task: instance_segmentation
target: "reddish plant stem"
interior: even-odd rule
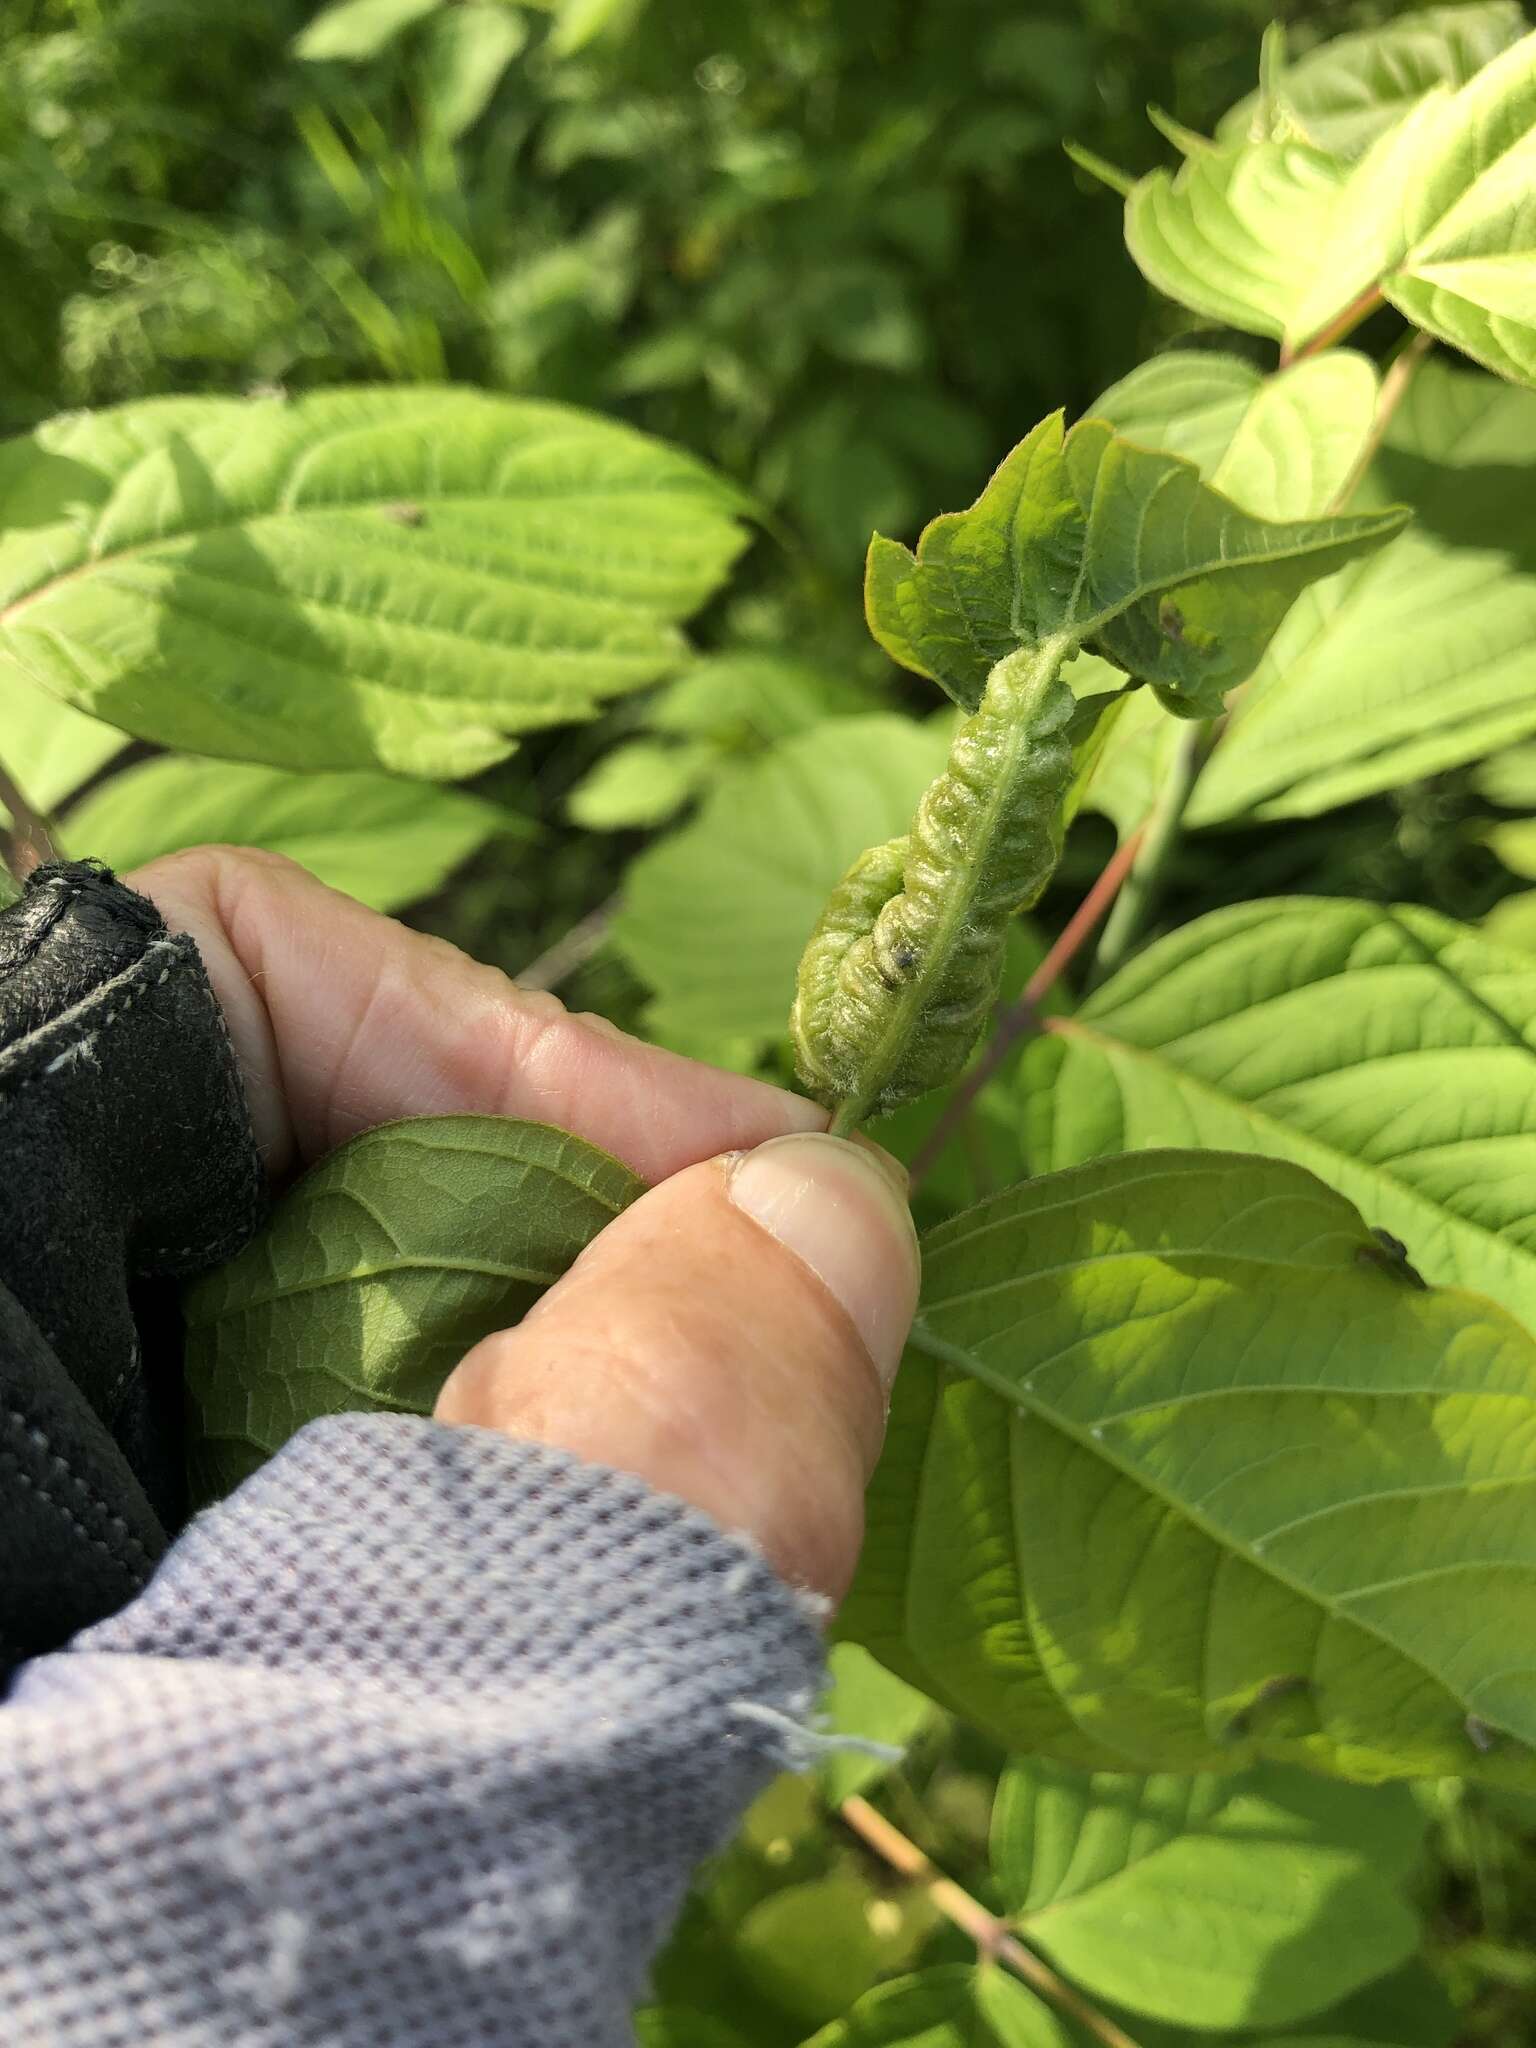
[[[1010,1969],[1041,1996],[1094,2036],[1106,2048],[1138,2048],[1130,2036],[1091,2004],[1010,1931],[1007,1926],[953,1880],[945,1877],[920,1848],[857,1794],[843,1801],[838,1810],[842,1820],[882,1861],[912,1883],[922,1885],[931,1903],[975,1944],[980,1955]]]
[[[50,821],[30,803],[5,765],[0,761],[0,804],[11,818],[11,829],[3,834],[5,866],[18,883],[23,883],[36,868],[59,857]]]
[[[1333,318],[1295,350],[1282,347],[1279,367],[1285,368],[1322,352],[1343,338],[1383,301],[1379,284],[1373,282]]]
[[[1039,1029],[1038,1005],[1055,985],[1106,914],[1136,859],[1146,830],[1143,825],[1127,836],[1115,851],[1017,999],[1000,1015],[993,1035],[981,1057],[954,1090],[935,1125],[911,1162],[910,1177],[914,1191],[928,1174],[969,1115],[975,1099],[1000,1068],[1018,1039]]]

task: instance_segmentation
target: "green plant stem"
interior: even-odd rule
[[[1100,938],[1094,962],[1092,981],[1101,980],[1115,969],[1134,946],[1159,895],[1165,867],[1181,835],[1182,820],[1203,761],[1208,728],[1202,723],[1187,723],[1180,732],[1174,759],[1144,832],[1140,847]]]
[[[602,946],[619,906],[619,897],[615,895],[586,915],[512,978],[525,990],[548,991],[556,989],[590,959]]]
[[[1329,511],[1343,511],[1350,503],[1364,476],[1378,453],[1388,425],[1422,364],[1434,347],[1434,337],[1422,330],[1411,335],[1394,355],[1382,379],[1370,430],[1356,460],[1330,506]]]
[[[45,815],[31,804],[4,763],[0,760],[0,807],[10,814],[11,826],[3,835],[4,865],[17,883],[24,883],[35,868],[59,857],[54,829]]]
[[[922,1887],[933,1906],[974,1942],[980,1955],[1003,1965],[1107,2048],[1138,2048],[1133,2039],[1064,1980],[1001,1921],[956,1882],[944,1876],[921,1849],[859,1795],[853,1795],[838,1806],[840,1817],[865,1845],[908,1881]]]

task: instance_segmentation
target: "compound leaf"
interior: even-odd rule
[[[517,1322],[606,1223],[643,1192],[643,1183],[617,1160],[570,1134],[530,1122],[473,1116],[441,1116],[394,1123],[365,1132],[322,1161],[281,1198],[262,1234],[237,1257],[186,1290],[186,1379],[193,1420],[191,1459],[197,1490],[207,1498],[225,1492],[310,1419],[339,1411],[382,1409],[426,1413],[453,1365],[480,1337]]]
[[[743,542],[735,495],[692,460],[631,430],[562,406],[439,387],[323,390],[294,400],[164,399],[53,420],[0,449],[0,666],[137,736],[196,752],[306,769],[376,767],[442,779],[470,774],[505,756],[518,731],[591,715],[605,696],[652,681],[681,658],[678,624],[718,586]]]
[[[1311,1174],[1283,1161],[1209,1152],[1145,1152],[1034,1179],[926,1233],[922,1307],[871,1495],[865,1558],[840,1626],[899,1673],[1010,1746],[1098,1769],[1223,1770],[1260,1756],[1363,1779],[1462,1772],[1531,1783],[1536,1726],[1536,1534],[1527,1499],[1536,1482],[1536,1341],[1499,1306],[1476,1295],[1424,1287],[1397,1247]]]

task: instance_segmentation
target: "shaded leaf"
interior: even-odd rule
[[[944,765],[950,737],[947,718],[920,724],[893,714],[829,721],[722,775],[694,820],[637,859],[628,872],[623,906],[613,926],[613,940],[653,991],[669,1031],[775,1041],[785,1035],[800,953],[828,895],[860,850],[905,830],[923,790]]]
[[[307,769],[376,766],[427,776],[465,776],[504,756],[516,731],[590,715],[604,696],[655,680],[682,651],[676,624],[716,588],[742,544],[733,495],[691,460],[625,428],[567,408],[447,387],[324,390],[295,400],[168,399],[51,421],[0,450],[0,665],[136,735],[193,751]]]
[[[487,802],[455,790],[376,775],[344,772],[305,774],[168,754],[132,767],[103,783],[70,812],[65,832],[73,854],[102,859],[120,872],[179,849],[210,843],[257,847],[288,855],[332,886],[379,910],[394,910],[433,893],[456,867],[497,832],[529,832],[525,822]]]
[[[629,740],[604,755],[572,790],[565,805],[572,822],[592,832],[652,827],[663,822],[689,801],[720,763],[719,750],[707,742],[671,743],[659,740]]]
[[[1406,1788],[1329,1785],[1304,1773],[1268,1765],[1241,1776],[1196,1778],[1079,1772],[1038,1759],[1013,1761],[1003,1775],[993,1816],[991,1856],[1006,1907],[1021,1932],[1096,2000],[1198,2028],[1275,2027],[1315,2014],[1407,1959],[1418,1947],[1419,1929],[1402,1890],[1422,1849],[1425,1817]]]
[[[1148,1152],[1038,1178],[925,1233],[923,1303],[871,1495],[866,1550],[840,1629],[1008,1746],[1099,1769],[1222,1770],[1258,1755],[1361,1778],[1462,1772],[1529,1783],[1536,1730],[1536,1665],[1522,1649],[1536,1628],[1536,1535],[1526,1498],[1536,1479],[1536,1340],[1491,1301],[1425,1287],[1347,1202],[1297,1166],[1216,1152]]]
[[[803,2048],[1070,2048],[1070,2036],[1047,2007],[1020,1982],[997,1968],[946,1965],[881,1986],[863,1996],[850,2012],[815,2035]]]
[[[1196,1145],[1256,1152],[1308,1166],[1411,1248],[1414,1262],[1430,1281],[1476,1288],[1536,1324],[1536,1178],[1528,1169],[1536,1117],[1536,972],[1530,960],[1425,909],[1294,897],[1216,910],[1146,949],[1029,1050],[1022,1067],[1031,1158],[1044,1169],[1146,1147]]]
[[[619,1162],[571,1134],[530,1123],[474,1116],[442,1116],[389,1124],[364,1133],[312,1168],[279,1202],[259,1237],[232,1261],[192,1285],[185,1294],[187,1387],[192,1416],[191,1461],[198,1490],[207,1498],[227,1491],[306,1422],[326,1413],[380,1409],[427,1413],[451,1367],[482,1336],[516,1323],[606,1223],[643,1192],[643,1183]]]
[[[1250,674],[1286,610],[1306,584],[1382,544],[1403,521],[1394,511],[1278,523],[1252,517],[1205,484],[1194,464],[1120,438],[1105,420],[1086,418],[1066,433],[1059,414],[1035,429],[1006,459],[970,510],[932,521],[913,553],[878,535],[870,546],[865,599],[872,632],[894,659],[939,682],[964,708],[975,709],[992,666],[1014,649],[1064,636],[1155,685],[1169,707],[1187,715],[1213,715],[1227,690]]]

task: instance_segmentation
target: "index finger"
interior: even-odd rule
[[[476,1111],[549,1123],[574,1131],[655,1182],[705,1157],[827,1124],[819,1106],[763,1082],[709,1067],[631,1038],[600,1017],[571,1014],[550,994],[530,992],[438,939],[410,930],[327,887],[283,856],[215,846],[170,855],[124,879],[156,904],[172,929],[195,938],[229,1024],[263,1158],[275,1178],[322,1155],[365,1128],[406,1116]]]

